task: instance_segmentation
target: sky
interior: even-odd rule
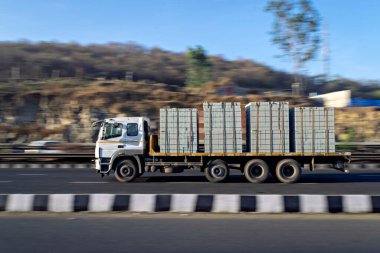
[[[82,44],[116,42],[134,42],[149,47],[159,47],[169,51],[184,52],[189,46],[202,45],[210,55],[220,55],[230,60],[241,59],[250,59],[274,68],[277,70],[292,71],[291,59],[277,57],[281,54],[276,45],[272,45],[270,32],[272,28],[273,15],[264,11],[267,0],[0,0],[0,41],[12,41],[25,40],[35,41],[76,42]],[[329,34],[330,64],[330,77],[340,76],[358,80],[380,80],[380,0],[314,0],[313,5],[318,11]],[[323,61],[319,52],[315,59],[307,64],[307,75],[323,74]]]

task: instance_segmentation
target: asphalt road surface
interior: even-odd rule
[[[141,252],[168,253],[205,252],[209,253],[216,252],[220,253],[227,252],[306,252],[311,253],[318,252],[379,252],[380,244],[379,236],[380,232],[380,220],[378,216],[311,216],[283,215],[277,216],[237,215],[208,215],[202,214],[186,216],[174,215],[170,216],[150,215],[95,215],[85,214],[55,215],[37,214],[11,215],[1,214],[0,219],[0,252],[22,253],[27,252],[53,252],[57,253],[76,252],[130,252],[137,253]]]
[[[118,193],[122,194],[141,193],[164,194],[183,193],[206,194],[324,194],[380,194],[380,169],[354,169],[348,174],[331,169],[318,169],[314,174],[304,169],[302,177],[299,183],[290,185],[279,183],[272,180],[263,184],[254,184],[247,182],[242,174],[238,172],[231,174],[227,182],[215,184],[209,183],[201,173],[197,171],[190,171],[180,174],[145,173],[142,177],[131,183],[121,183],[117,182],[112,174],[103,178],[92,169],[64,169],[50,168],[34,169],[0,168],[0,194],[17,193],[50,194],[55,193]]]

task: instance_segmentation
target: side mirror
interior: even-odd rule
[[[92,129],[93,128],[98,127],[103,123],[103,120],[98,120],[100,121],[96,121],[91,124]]]

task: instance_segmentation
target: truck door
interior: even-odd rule
[[[145,152],[149,152],[149,126],[147,121],[145,119],[144,122],[144,143],[145,141],[144,146]]]
[[[100,152],[99,156],[103,158],[110,158],[114,153],[116,151],[120,148],[120,145],[122,145],[121,141],[123,137],[124,132],[125,132],[123,124],[117,123],[106,123],[103,127],[102,132],[103,130],[102,138],[101,136],[101,140],[97,141],[99,142],[99,152]]]
[[[138,121],[140,122],[131,122],[126,124],[126,132],[125,137],[121,140],[124,144],[124,149],[129,153],[137,154],[141,154],[143,151],[144,146],[143,145],[143,140],[144,134],[142,121]]]

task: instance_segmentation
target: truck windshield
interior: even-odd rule
[[[118,123],[116,124],[105,124],[102,129],[103,133],[102,139],[107,139],[119,137],[122,135],[122,131],[123,125]]]

